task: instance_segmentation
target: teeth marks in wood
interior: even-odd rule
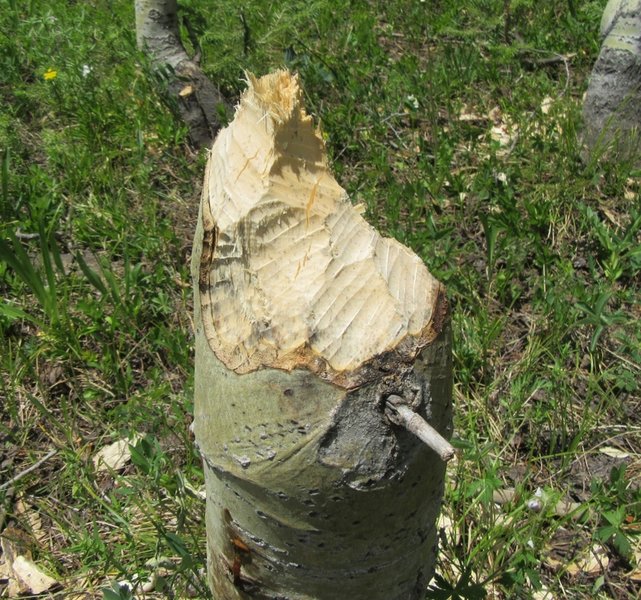
[[[226,365],[242,373],[268,366],[290,370],[301,366],[339,382],[374,356],[385,356],[405,341],[405,352],[416,353],[431,335],[432,304],[441,287],[418,258],[396,241],[382,237],[368,225],[332,176],[324,152],[324,142],[300,103],[301,97],[296,78],[283,73],[261,82],[250,78],[251,86],[242,98],[233,123],[221,133],[210,153],[203,198],[203,247],[199,280],[203,306],[213,307],[203,313],[205,332],[213,350]]]

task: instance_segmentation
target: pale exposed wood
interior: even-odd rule
[[[418,257],[395,240],[381,237],[362,217],[329,171],[322,138],[301,104],[301,93],[296,77],[281,71],[258,80],[250,76],[248,91],[243,95],[233,125],[222,132],[214,145],[207,169],[203,211],[207,259],[202,261],[200,279],[205,330],[214,352],[228,367],[241,374],[264,366],[288,369],[301,366],[326,374],[329,379],[354,372],[365,362],[409,342],[398,350],[410,355],[433,337],[442,289]]]

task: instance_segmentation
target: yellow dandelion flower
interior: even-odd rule
[[[58,73],[56,70],[50,68],[46,71],[45,72],[43,76],[45,80],[52,80],[56,78]]]

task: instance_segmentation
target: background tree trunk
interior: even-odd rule
[[[604,11],[600,31],[603,41],[600,53],[592,72],[583,107],[584,125],[583,139],[589,152],[605,152],[610,156],[640,162],[639,145],[639,129],[641,125],[641,0],[610,0]]]
[[[443,286],[431,276],[419,258],[396,241],[382,237],[364,221],[330,173],[321,136],[302,107],[298,79],[283,71],[255,80],[252,76],[232,124],[218,136],[208,162],[193,255],[196,336],[195,437],[206,464],[208,568],[211,587],[217,600],[248,598],[408,600],[422,598],[433,571],[436,541],[435,523],[442,497],[445,462],[399,425],[391,400],[397,397],[447,437],[451,429],[451,353],[449,319]]]
[[[176,102],[182,119],[188,125],[191,141],[197,146],[210,146],[220,127],[220,117],[227,105],[219,91],[205,75],[196,61],[188,56],[180,40],[176,0],[135,0],[136,29],[137,43],[140,49],[148,51],[156,65],[170,68],[175,77],[169,84],[169,94]]]

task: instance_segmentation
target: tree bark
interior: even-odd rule
[[[176,0],[135,0],[135,8],[137,43],[139,48],[149,52],[156,66],[170,68],[175,77],[170,81],[168,92],[170,96],[176,103],[181,117],[188,127],[192,143],[199,147],[209,147],[220,127],[220,116],[227,105],[221,94],[203,72],[197,62],[188,56],[180,39]]]
[[[381,237],[362,217],[330,173],[322,137],[301,105],[302,94],[296,77],[282,71],[250,81],[231,125],[218,135],[208,162],[192,260],[196,323],[195,436],[205,464],[207,499],[208,577],[216,600],[253,598],[301,600],[305,599],[410,600],[422,598],[434,567],[436,536],[435,523],[442,497],[445,465],[442,458],[398,423],[411,423],[418,433],[423,430],[412,414],[398,408],[399,401],[447,438],[451,431],[451,351],[449,314],[443,286],[431,276],[420,259],[397,241]],[[445,459],[450,450],[438,447]]]
[[[603,40],[601,50],[592,72],[583,107],[584,127],[583,136],[588,158],[595,152],[616,159],[631,160],[640,164],[639,143],[639,129],[641,125],[641,0],[610,0],[603,13],[600,31]]]

